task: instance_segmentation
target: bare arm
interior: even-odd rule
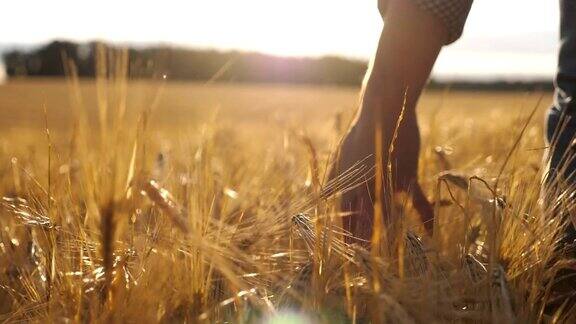
[[[419,97],[439,53],[448,36],[444,25],[437,18],[415,6],[410,0],[389,0],[385,16],[385,24],[379,42],[377,51],[366,77],[360,108],[355,121],[341,148],[339,169],[343,170],[359,160],[374,153],[374,136],[377,120],[382,125],[383,137],[383,152],[387,152],[395,126],[402,108],[405,90],[408,89],[404,118],[395,145],[395,150],[391,159],[395,171],[393,181],[395,191],[410,191],[415,206],[430,232],[432,224],[433,211],[417,182],[418,159],[420,143],[420,137],[416,119],[415,107]],[[343,209],[359,209],[358,205],[367,206],[370,199],[368,191],[360,189],[343,197]],[[355,227],[367,227],[364,225],[344,224],[352,233],[362,238],[369,238],[369,230]],[[369,208],[359,207],[369,212]]]
[[[386,12],[385,23],[371,68],[368,72],[360,115],[370,116],[371,112],[378,109],[390,113],[398,113],[401,108],[404,90],[409,87],[407,110],[414,111],[417,100],[434,64],[442,46],[448,37],[446,29],[440,20],[415,6],[410,0],[390,0]]]

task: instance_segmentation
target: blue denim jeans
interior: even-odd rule
[[[576,0],[560,0],[560,47],[557,74],[555,80],[555,87],[554,102],[548,113],[546,123],[546,138],[550,147],[549,158],[549,168],[546,184],[550,185],[556,182],[555,180],[566,181],[569,185],[576,180],[576,145],[571,145],[576,133]],[[567,232],[571,242],[576,238],[576,232],[573,226],[569,226]]]

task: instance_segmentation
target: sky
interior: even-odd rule
[[[286,56],[308,56],[337,55],[367,60],[373,53],[382,24],[377,8],[377,0],[166,0],[160,1],[138,0],[5,0],[2,6],[3,16],[0,22],[0,48],[18,44],[24,45],[39,44],[56,38],[80,41],[95,40],[135,43],[166,43],[192,47],[247,50]],[[444,48],[432,74],[439,78],[463,78],[486,79],[502,78],[515,79],[550,78],[555,72],[558,31],[558,1],[542,0],[475,0],[463,38],[455,44]]]

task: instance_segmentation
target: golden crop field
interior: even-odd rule
[[[576,315],[570,305],[545,306],[554,302],[558,270],[566,263],[552,247],[562,226],[550,197],[539,198],[543,150],[543,116],[552,96],[546,92],[532,120],[528,120],[542,93],[429,91],[424,94],[418,109],[423,138],[420,168],[421,181],[428,196],[436,202],[436,223],[432,238],[423,233],[409,203],[399,196],[387,210],[395,220],[386,233],[385,254],[377,257],[360,246],[345,244],[338,208],[338,194],[354,181],[354,171],[329,183],[325,177],[340,139],[358,102],[358,89],[309,86],[206,84],[153,81],[130,81],[120,78],[92,80],[21,79],[0,85],[0,197],[0,320],[8,322],[30,321],[119,322],[318,322],[515,322],[566,321]]]

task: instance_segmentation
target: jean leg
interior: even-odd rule
[[[565,182],[568,186],[576,180],[576,159],[570,157],[576,156],[576,146],[571,144],[576,135],[576,0],[560,0],[560,46],[557,73],[554,82],[555,87],[554,102],[547,115],[545,136],[550,147],[548,159],[549,167],[546,182],[547,187],[555,187],[559,182]],[[565,243],[571,243],[576,241],[576,231],[574,226],[569,225],[566,231]]]
[[[576,180],[576,145],[571,145],[576,136],[576,114],[569,114],[555,105],[549,109],[546,120],[545,128],[547,144],[550,145],[549,156],[548,175],[546,181],[549,184],[561,181],[570,183]]]
[[[576,98],[573,97],[576,95],[576,0],[560,0],[560,45],[558,65],[558,69],[555,81],[555,99],[554,106],[560,110],[574,113],[576,109]]]
[[[566,164],[562,157],[565,156],[567,151],[571,149],[570,144],[576,132],[576,0],[560,0],[560,41],[561,41],[559,54],[557,74],[555,80],[555,86],[554,103],[549,111],[546,126],[546,137],[549,144],[554,143],[555,145],[551,148],[550,165],[550,170],[551,176],[556,176],[557,171]],[[567,180],[568,176],[576,169],[576,162],[565,166],[567,171],[562,174],[563,178]],[[568,124],[561,130],[559,126],[564,123]],[[556,137],[556,142],[552,142],[555,135]]]

